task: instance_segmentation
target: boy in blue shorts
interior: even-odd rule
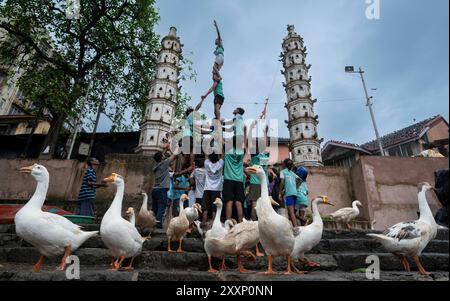
[[[297,199],[297,191],[296,180],[297,176],[292,170],[294,166],[292,159],[285,159],[283,162],[283,169],[280,174],[281,183],[280,196],[282,200],[284,195],[285,204],[288,211],[289,218],[294,226],[292,227],[297,227],[298,225],[295,214],[295,206]]]
[[[300,221],[302,227],[306,225],[306,210],[308,206],[308,189],[306,181],[308,174],[307,168],[301,167],[297,169],[296,174],[298,178],[297,179],[297,194],[296,207],[297,215]]]

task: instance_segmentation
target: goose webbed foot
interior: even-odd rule
[[[402,264],[404,269],[406,272],[410,272],[410,266],[405,256],[399,253],[392,253],[399,258]]]
[[[64,248],[64,254],[60,264],[57,268],[56,270],[59,271],[64,271],[64,270],[66,266],[66,260],[71,253],[71,248],[72,247],[68,246]]]
[[[41,255],[37,263],[33,266],[32,271],[35,272],[39,272],[41,269],[43,265],[45,258],[45,256]]]
[[[428,276],[431,274],[427,272],[426,271],[422,265],[420,261],[419,256],[414,256],[413,259],[415,262],[419,270],[419,272],[421,275]]]
[[[276,275],[277,273],[273,271],[273,257],[272,255],[268,255],[268,268],[266,272],[262,272],[261,274],[266,275]]]
[[[219,271],[217,270],[212,267],[211,256],[208,255],[208,262],[209,266],[208,273],[216,273]]]
[[[266,255],[260,251],[258,245],[256,245],[256,256],[259,257],[263,257]]]
[[[183,253],[184,251],[182,249],[182,239],[180,239],[179,242],[179,246],[176,252],[179,253]]]

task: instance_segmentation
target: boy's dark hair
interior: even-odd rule
[[[288,170],[292,170],[294,166],[293,161],[290,159],[288,158],[283,161],[283,162],[286,167]]]
[[[96,158],[92,157],[91,157],[87,159],[87,165],[91,167],[92,167],[94,161],[98,161]]]
[[[163,157],[163,153],[160,151],[159,151],[155,153],[153,157],[156,162],[158,163],[162,161]]]
[[[203,168],[204,166],[204,159],[197,159],[196,158],[195,163],[196,168]]]
[[[240,107],[236,108],[236,109],[240,115],[244,115],[245,111],[243,108]]]
[[[215,163],[219,161],[219,155],[214,152],[208,155],[208,159],[213,163]]]

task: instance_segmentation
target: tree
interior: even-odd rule
[[[126,126],[124,113],[129,109],[133,110],[131,123],[141,120],[149,90],[149,84],[153,76],[159,47],[159,37],[154,31],[154,26],[159,19],[153,0],[80,0],[79,19],[69,19],[66,15],[67,4],[72,2],[57,0],[0,0],[0,29],[7,33],[10,38],[0,41],[0,64],[16,64],[24,71],[17,82],[27,98],[33,101],[39,101],[51,110],[53,117],[52,125],[46,142],[50,147],[50,156],[54,155],[57,138],[64,123],[69,118],[84,116],[95,111],[104,92],[109,104],[109,108],[113,110],[113,124],[118,130]],[[91,81],[96,83],[90,87],[89,97],[82,112],[80,105]]]

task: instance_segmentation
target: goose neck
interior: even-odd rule
[[[24,207],[31,207],[37,209],[38,209],[42,208],[43,204],[44,204],[48,189],[49,183],[48,179],[43,181],[38,181],[37,184],[36,189],[32,197],[31,198]]]

